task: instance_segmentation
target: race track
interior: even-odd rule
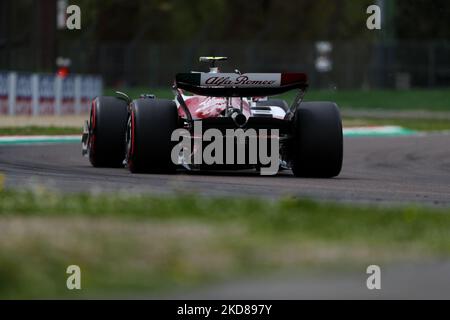
[[[80,145],[71,143],[63,144],[7,146],[0,146],[0,172],[6,176],[6,187],[19,189],[27,186],[42,185],[52,189],[68,192],[77,191],[107,191],[148,192],[156,194],[169,194],[182,191],[207,195],[258,196],[265,197],[294,196],[333,201],[380,203],[402,203],[411,202],[442,207],[450,207],[450,136],[443,134],[382,138],[345,138],[344,168],[340,176],[335,179],[305,179],[295,178],[286,172],[273,177],[263,177],[253,172],[198,172],[192,173],[180,172],[175,175],[132,175],[125,169],[99,169],[91,167],[87,159],[81,156]]]

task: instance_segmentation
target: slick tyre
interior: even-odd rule
[[[295,176],[300,177],[331,178],[338,176],[342,168],[343,156],[343,138],[341,118],[339,110],[336,104],[331,102],[309,102],[305,103],[301,103],[297,110],[294,120],[294,136],[291,147],[292,169]]]
[[[178,128],[178,116],[176,104],[173,101],[160,99],[136,99],[131,105],[131,112],[128,124],[128,141],[127,145],[128,161],[129,170],[133,173],[173,173],[175,170],[175,165],[171,159],[172,148],[176,143],[171,141],[172,132]]]
[[[98,97],[93,101],[90,114],[90,126],[89,157],[91,164],[95,167],[121,167],[125,158],[125,137],[128,113],[126,101],[113,97]]]

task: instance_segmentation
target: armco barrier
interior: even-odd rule
[[[28,115],[32,116],[45,115],[55,115],[78,114],[87,113],[89,109],[92,99],[102,94],[103,88],[103,82],[100,76],[72,75],[63,78],[56,75],[48,74],[25,73],[15,72],[4,72],[0,71],[0,114],[5,115]]]

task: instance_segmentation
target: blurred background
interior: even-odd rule
[[[449,213],[450,193],[450,155],[448,147],[450,127],[450,0],[439,0],[115,0],[0,0],[0,298],[109,297],[179,297],[195,297],[244,298],[378,297],[365,289],[367,265],[405,263],[400,268],[383,274],[383,293],[396,297],[449,297],[450,252],[450,217]],[[147,91],[161,98],[174,98],[171,89],[175,73],[208,69],[197,61],[203,55],[225,55],[231,59],[223,65],[223,71],[260,72],[307,72],[311,83],[305,100],[337,102],[341,110],[345,140],[344,174],[337,180],[290,179],[286,175],[267,178],[238,173],[205,173],[133,176],[126,171],[94,169],[82,158],[79,144],[82,125],[94,97],[120,90],[134,98]],[[83,269],[83,292],[67,291],[65,269],[75,263]],[[66,7],[77,4],[81,9],[81,30],[70,30],[66,26]],[[367,29],[368,5],[381,7],[381,30]],[[206,293],[202,286],[218,284]],[[293,100],[295,91],[281,97]],[[424,264],[411,269],[411,261]]]
[[[194,1],[172,0],[106,0],[100,1],[80,0],[1,0],[0,5],[0,70],[43,72],[55,72],[57,57],[70,58],[71,72],[101,75],[106,86],[118,87],[126,86],[165,87],[171,84],[175,73],[200,68],[197,62],[200,55],[225,55],[231,58],[225,69],[239,68],[242,72],[303,71],[309,73],[312,88],[365,89],[398,89],[446,87],[450,85],[450,2],[446,0],[338,0],[334,1],[320,0],[255,0],[249,1],[227,0],[202,0]],[[64,21],[65,9],[69,4],[79,5],[82,13],[82,30],[67,31]],[[371,3],[382,7],[382,30],[368,30],[366,9]]]

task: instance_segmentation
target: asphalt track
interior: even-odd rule
[[[379,299],[396,300],[400,299],[413,300],[421,299],[428,300],[450,300],[450,261],[432,261],[430,262],[412,262],[408,263],[380,265],[381,271],[381,290],[368,290],[366,284],[368,276],[366,272],[366,266],[361,266],[350,270],[330,271],[321,270],[307,271],[295,275],[277,274],[269,276],[242,279],[220,284],[207,286],[193,290],[166,295],[162,298],[189,300],[200,300],[204,299],[215,300],[300,300],[308,299],[343,300],[364,300]],[[156,299],[161,297],[150,297]]]
[[[170,194],[178,192],[186,192],[204,195],[237,196],[258,196],[266,198],[275,198],[283,196],[296,196],[322,200],[386,204],[399,203],[415,203],[443,207],[450,207],[450,135],[444,134],[424,135],[398,137],[346,138],[344,164],[341,175],[334,179],[309,179],[295,178],[288,171],[272,177],[263,177],[254,172],[180,172],[174,175],[133,175],[125,169],[100,169],[91,167],[87,159],[81,156],[80,145],[71,143],[61,144],[7,146],[0,146],[0,172],[5,175],[7,188],[19,189],[35,185],[42,185],[48,188],[66,192],[91,191],[147,192],[155,194]]]

